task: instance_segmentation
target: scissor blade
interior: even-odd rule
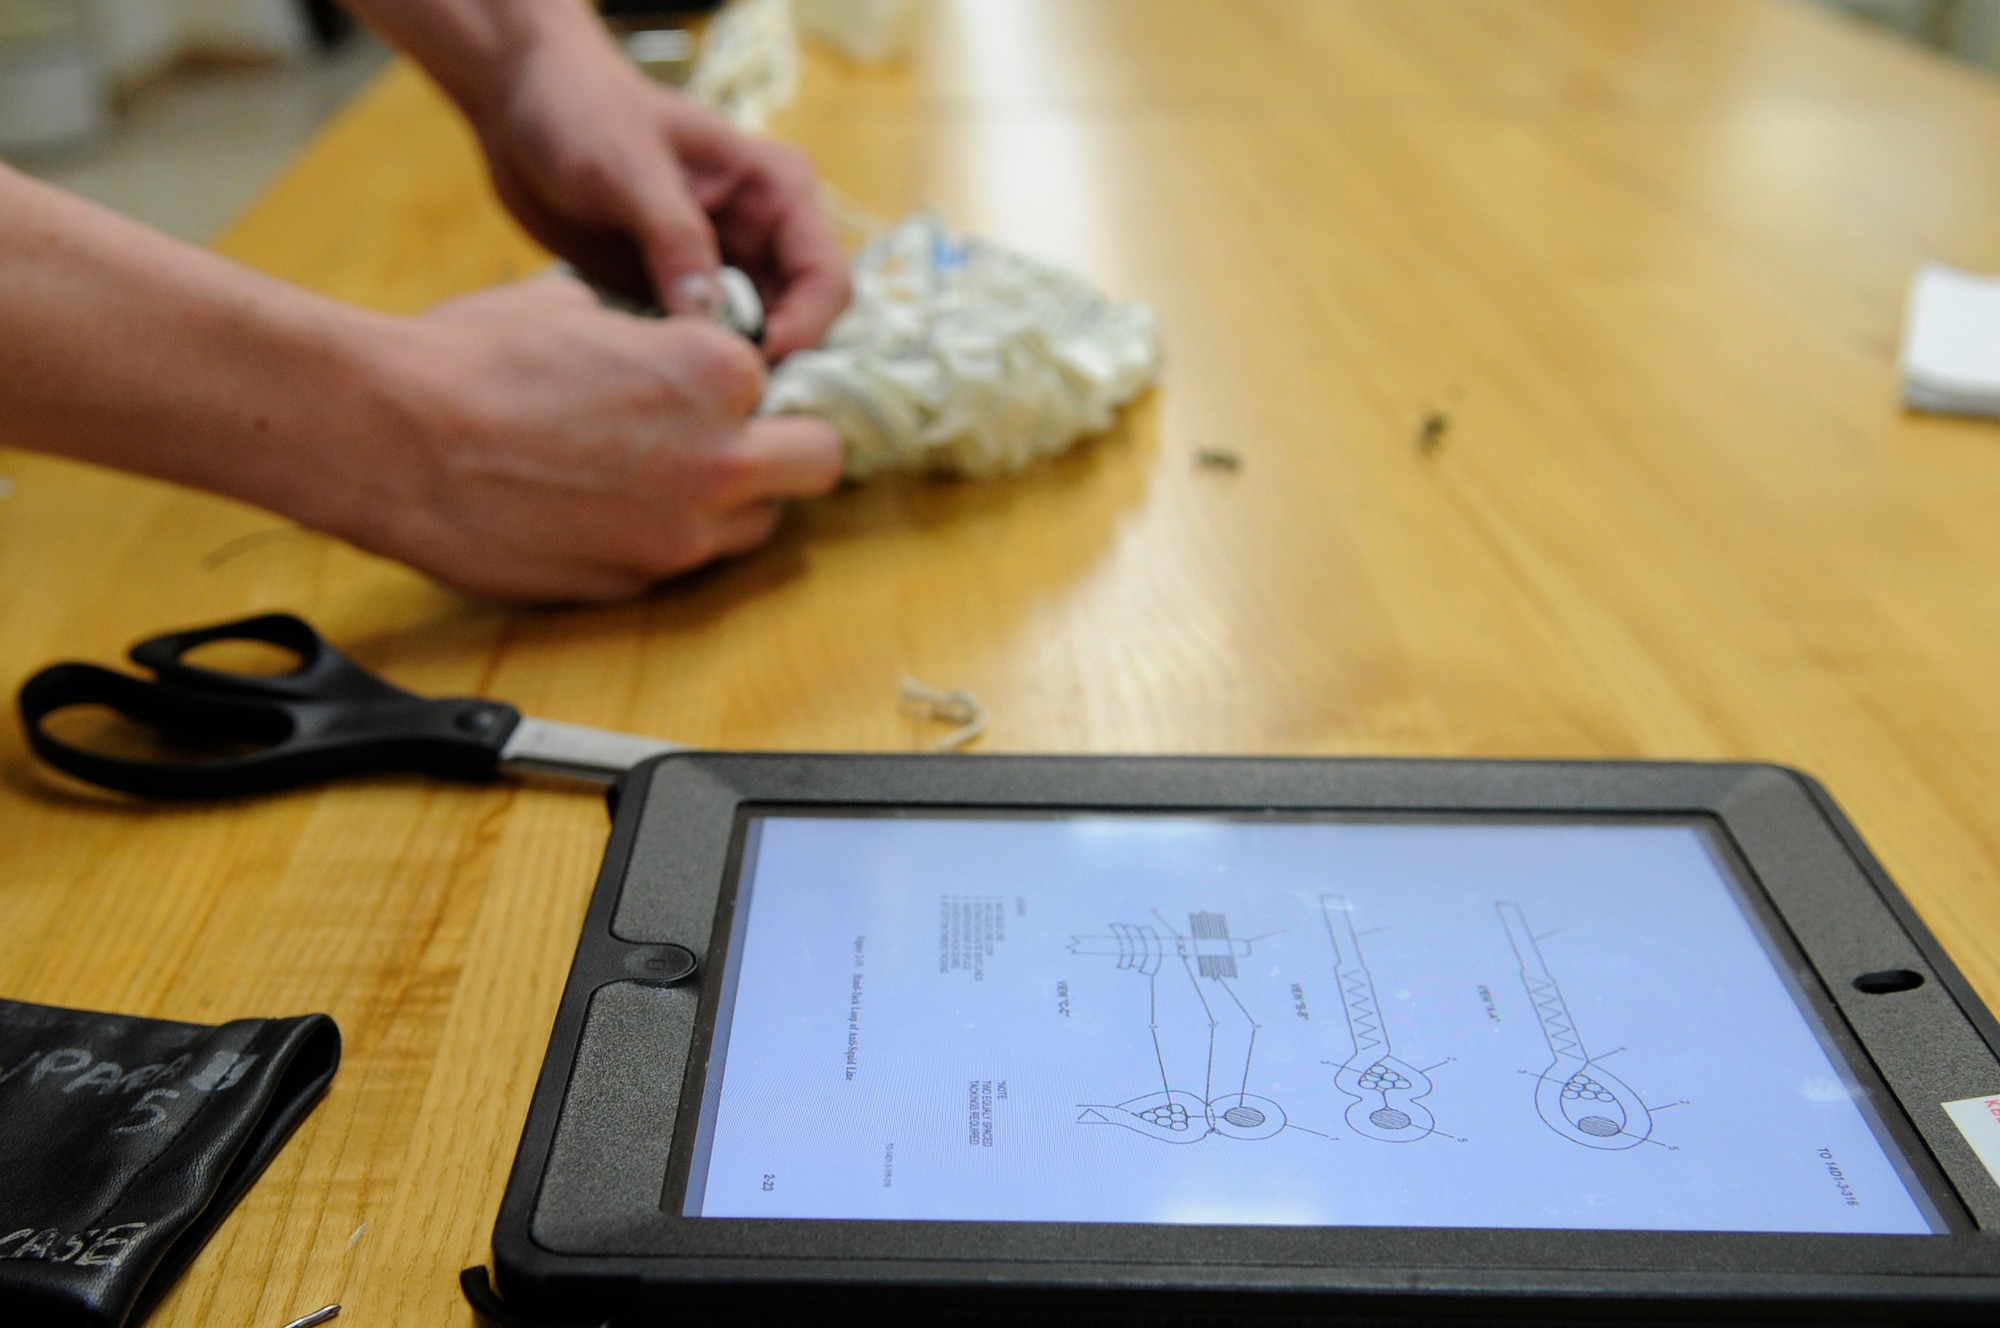
[[[687,745],[601,729],[523,716],[503,747],[499,758],[503,769],[609,784],[631,767],[654,756],[689,749]]]

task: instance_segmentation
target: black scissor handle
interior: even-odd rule
[[[418,699],[358,666],[302,619],[290,614],[272,613],[214,625],[161,634],[137,643],[129,652],[131,660],[154,673],[163,683],[292,700],[367,700]],[[246,641],[274,645],[299,657],[296,669],[280,675],[258,675],[213,670],[183,662],[188,653],[205,645],[226,641]]]
[[[274,616],[154,638],[133,649],[133,657],[163,675],[157,682],[83,663],[56,664],[31,677],[19,694],[19,712],[32,748],[50,765],[100,787],[157,798],[209,798],[262,792],[352,774],[411,770],[479,782],[498,773],[500,752],[521,717],[509,704],[468,698],[430,700],[397,689],[355,665],[296,617]],[[153,730],[169,743],[220,753],[184,759],[133,759],[77,746],[51,733],[45,721],[57,711],[78,706],[102,706]],[[293,649],[304,662],[294,673],[273,678],[221,673],[180,663],[180,656],[199,645],[222,639],[256,639]]]

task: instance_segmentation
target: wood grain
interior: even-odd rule
[[[903,69],[862,70],[817,57],[777,132],[807,148],[842,194],[885,216],[923,205],[1158,305],[1170,340],[1167,383],[1106,438],[1016,480],[985,484],[886,481],[798,508],[771,549],[621,608],[529,613],[481,605],[249,508],[18,453],[0,454],[0,685],[60,656],[109,659],[152,630],[280,606],[308,615],[365,661],[413,689],[502,696],[531,713],[738,748],[917,750],[935,730],[897,712],[901,676],[977,690],[994,715],[985,750],[1716,757],[1790,762],[1825,779],[1989,1002],[2000,988],[2000,427],[1903,414],[1894,369],[1905,281],[1929,257],[2000,271],[2000,88],[1800,5],[1749,0],[1238,0],[954,0],[926,10],[919,55]],[[153,808],[93,795],[37,772],[11,724],[0,736],[0,991],[17,998],[200,1020],[325,1009],[348,1037],[335,1090],[162,1308],[158,1324],[275,1324],[335,1300],[359,1323],[469,1323],[452,1278],[486,1243],[606,826],[596,798],[548,787],[463,788],[395,778],[224,806]],[[399,311],[532,271],[544,260],[490,200],[470,138],[415,75],[395,70],[351,108],[219,243],[232,256],[344,299]],[[1435,451],[1415,441],[1432,410],[1451,418]],[[1233,474],[1194,463],[1208,446],[1241,454]]]

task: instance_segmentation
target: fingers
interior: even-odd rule
[[[717,530],[716,555],[727,557],[747,553],[767,542],[776,529],[782,514],[782,506],[776,500],[768,500],[738,510],[726,516]]]
[[[765,351],[773,361],[817,344],[850,297],[849,269],[835,229],[821,202],[819,182],[808,160],[793,148],[761,142],[755,154],[755,186],[741,190],[717,216],[718,228],[730,253],[740,245],[747,260],[752,260],[767,300]]]
[[[669,313],[710,317],[723,298],[716,274],[724,255],[751,274],[766,299],[765,355],[773,361],[817,343],[849,298],[848,268],[835,227],[820,203],[818,181],[809,160],[796,149],[747,136],[702,108],[667,95],[660,102],[659,136],[624,141],[616,170],[591,163],[565,201],[543,200],[558,209],[591,199],[600,216],[630,237],[663,308]],[[584,248],[567,235],[566,253]],[[515,213],[533,215],[537,209],[518,205]]]
[[[784,498],[822,495],[840,482],[843,455],[838,434],[824,422],[799,417],[753,420],[717,459],[719,463],[711,472],[719,482],[706,490],[704,515],[685,521],[677,532],[655,528],[647,569],[655,580],[673,576],[716,558],[745,554],[768,540],[779,522]],[[656,513],[662,504],[648,501],[644,509]]]
[[[456,312],[471,315],[504,310],[507,317],[554,317],[567,313],[598,308],[597,298],[586,283],[559,272],[550,271],[522,280],[456,297],[434,306],[431,313],[449,315]]]
[[[629,209],[624,221],[640,251],[656,294],[667,313],[709,316],[722,298],[715,274],[720,264],[718,242],[708,217],[689,192],[679,172],[663,152],[640,167],[645,178],[633,180],[625,199]]]
[[[690,400],[704,402],[733,428],[750,419],[762,400],[767,380],[766,365],[757,350],[741,337],[707,320],[689,317],[635,325],[627,330],[642,338],[649,354],[680,384]]]
[[[601,568],[574,574],[570,579],[572,597],[581,599],[608,600],[630,597],[716,559],[743,556],[768,543],[783,517],[783,505],[777,499],[768,499],[733,510],[719,518],[697,551],[653,562],[645,571],[635,571],[628,567]]]
[[[739,445],[759,477],[752,497],[809,497],[827,493],[840,482],[844,458],[840,435],[824,421],[802,417],[770,417],[750,422]]]
[[[837,232],[821,203],[817,181],[802,156],[788,152],[780,156],[773,191],[768,247],[777,296],[766,316],[765,352],[775,362],[796,351],[817,345],[851,296],[849,265],[839,243]]]
[[[800,417],[757,418],[768,369],[750,344],[710,322],[686,317],[653,322],[600,311],[581,282],[552,276],[484,292],[423,315],[411,386],[412,448],[427,460],[401,509],[384,513],[367,543],[477,593],[509,599],[616,599],[720,557],[745,553],[771,537],[784,499],[825,493],[840,482],[844,454],[837,432],[823,421]]]
[[[523,284],[539,298],[546,301],[551,308],[598,308],[598,297],[587,283],[563,271],[551,269],[531,277]]]
[[[852,294],[846,255],[840,252],[840,237],[821,206],[817,187],[786,193],[770,222],[770,273],[765,281],[774,295],[764,315],[764,354],[774,362],[819,343]]]
[[[776,306],[767,313],[763,346],[766,356],[774,363],[795,352],[817,346],[836,317],[844,310],[851,297],[851,283],[848,266],[836,243],[830,264],[820,257],[812,265],[791,273]]]
[[[819,182],[809,160],[795,148],[749,137],[705,117],[686,114],[670,125],[670,140],[680,157],[695,198],[709,211],[726,258],[750,274],[766,302],[765,354],[774,362],[795,351],[816,345],[850,297],[848,267],[835,227],[821,203]]]

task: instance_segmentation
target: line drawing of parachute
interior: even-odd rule
[[[1131,971],[1150,978],[1158,973],[1166,952],[1159,933],[1152,927],[1113,922],[1109,924],[1109,935],[1071,936],[1068,947],[1069,953],[1079,955],[1106,955],[1116,957],[1118,970]]]
[[[1574,1143],[1599,1150],[1623,1150],[1648,1140],[1653,1128],[1653,1115],[1639,1095],[1586,1051],[1571,1012],[1518,903],[1500,901],[1494,905],[1519,961],[1521,978],[1550,1049],[1552,1061],[1536,1080],[1535,1103],[1537,1112],[1553,1131]]]
[[[1170,953],[1183,960],[1193,959],[1198,976],[1214,980],[1239,978],[1238,959],[1252,953],[1252,940],[1232,938],[1225,913],[1195,912],[1189,915],[1189,934],[1184,936],[1168,927],[1166,936],[1152,926],[1112,922],[1106,935],[1071,936],[1068,947],[1070,954],[1115,956],[1118,969],[1153,977],[1159,973],[1164,960]]]
[[[1285,1128],[1288,1122],[1281,1106],[1269,1099],[1245,1093],[1230,1094],[1209,1102],[1195,1094],[1174,1090],[1166,1090],[1137,1097],[1118,1104],[1086,1104],[1080,1107],[1077,1124],[1117,1125],[1174,1145],[1195,1143],[1215,1134],[1250,1140],[1269,1138]]]
[[[1230,935],[1226,915],[1212,912],[1196,912],[1189,915],[1191,937],[1183,943],[1192,949],[1200,976],[1213,979],[1227,978],[1232,979],[1239,977],[1237,957],[1250,954],[1250,941],[1234,941]]]
[[[1240,960],[1252,954],[1254,939],[1233,938],[1225,913],[1190,913],[1188,933],[1177,932],[1155,911],[1159,926],[1111,923],[1106,934],[1071,936],[1068,947],[1070,954],[1114,958],[1117,969],[1145,977],[1149,986],[1149,1032],[1159,1073],[1159,1089],[1115,1103],[1081,1104],[1077,1124],[1119,1126],[1163,1142],[1189,1145],[1214,1135],[1247,1140],[1270,1138],[1290,1123],[1279,1102],[1247,1092],[1259,1023],[1231,986],[1240,977]]]
[[[1337,981],[1355,1050],[1336,1070],[1335,1086],[1354,1100],[1344,1114],[1348,1126],[1360,1136],[1382,1142],[1404,1143],[1424,1139],[1436,1129],[1433,1113],[1421,1101],[1435,1086],[1427,1073],[1397,1058],[1392,1051],[1372,981],[1353,926],[1351,909],[1343,895],[1320,895],[1319,902],[1334,952]]]

